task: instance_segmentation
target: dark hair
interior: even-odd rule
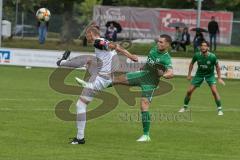
[[[167,42],[171,44],[172,43],[172,39],[169,35],[165,34],[163,34],[159,36],[161,37],[159,38],[164,38],[166,41]]]
[[[205,40],[204,40],[202,41],[201,41],[200,45],[203,45],[201,44],[206,43],[209,48],[209,42]]]

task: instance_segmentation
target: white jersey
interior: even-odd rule
[[[108,47],[109,41],[108,41],[103,38],[99,38],[94,41],[95,52],[97,59],[98,74],[94,75],[91,75],[91,76],[87,84],[87,86],[85,86],[81,95],[81,97],[85,99],[90,102],[93,98],[96,92],[99,91],[100,91],[112,84],[112,80],[111,73],[113,73],[118,66],[119,63],[118,60],[117,54],[115,50],[110,50]]]
[[[99,75],[100,74],[106,75],[109,74],[113,72],[113,65],[115,65],[114,68],[115,68],[117,64],[116,63],[118,62],[113,62],[113,57],[117,54],[115,50],[112,50],[108,49],[108,47],[109,41],[108,41],[103,38],[98,38],[100,44],[98,44],[98,43],[94,45],[95,49],[95,53],[97,58],[98,68]],[[100,45],[102,46],[99,46]]]

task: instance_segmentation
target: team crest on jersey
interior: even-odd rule
[[[212,63],[209,61],[207,61],[208,66],[210,64]]]
[[[157,58],[156,61],[157,63],[160,62],[160,58]]]
[[[147,59],[147,60],[149,64],[154,65],[155,62],[153,62],[155,61],[150,58]]]

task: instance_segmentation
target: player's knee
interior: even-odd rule
[[[119,77],[115,76],[114,78],[113,76],[113,83],[119,83],[120,79],[119,81]]]
[[[126,76],[124,75],[120,75],[122,76],[115,76],[113,79],[113,83],[116,84],[120,84],[118,83],[122,84],[125,84],[127,80]]]
[[[81,97],[78,99],[87,105],[89,102],[86,98]],[[78,100],[77,104],[79,102]]]
[[[144,98],[142,98],[141,103],[141,107],[142,111],[144,111],[148,110],[149,105],[150,103],[148,99]]]
[[[187,91],[187,95],[190,96],[191,96],[191,95],[193,91],[193,89],[192,91],[191,89]]]
[[[77,110],[77,114],[81,114],[84,113],[85,115],[86,111],[86,107],[87,107],[86,103],[84,103],[80,98],[77,102],[76,106]]]

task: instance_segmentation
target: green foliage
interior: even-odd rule
[[[79,32],[92,20],[93,6],[95,5],[99,5],[103,4],[107,5],[126,6],[143,7],[162,8],[174,8],[181,9],[185,8],[191,9],[196,7],[197,2],[194,0],[18,0],[19,4],[19,12],[25,12],[25,15],[30,14],[34,14],[39,7],[45,7],[50,9],[52,15],[56,14],[60,15],[57,22],[57,26],[62,26],[57,30],[60,31],[61,29],[61,36],[62,42],[72,41],[73,35],[78,36]],[[235,11],[239,10],[240,6],[240,0],[204,0],[202,6],[204,10],[224,10]],[[4,17],[14,23],[15,21],[15,13],[17,0],[4,0],[4,7],[3,5],[4,13]],[[75,28],[80,28],[77,32],[72,30],[77,29]],[[50,24],[50,28],[54,25]],[[31,20],[27,19],[26,22]]]
[[[3,12],[4,18],[5,18],[10,21],[14,23],[15,21],[16,11],[15,13],[17,4],[18,2],[18,8],[19,12],[32,13],[36,12],[34,10],[35,7],[40,5],[41,1],[37,0],[6,0],[4,1],[3,2]]]
[[[164,0],[153,0],[149,1],[143,0],[120,0],[122,1],[118,0],[119,1],[115,2],[117,5],[128,6],[144,7],[155,7],[160,6],[162,5]]]
[[[220,9],[230,10],[234,10],[239,11],[240,4],[240,0],[229,0],[231,1],[227,0],[217,0],[215,1],[216,7],[218,7]]]
[[[79,4],[75,4],[75,7],[74,8],[76,12],[80,15],[82,16],[75,16],[74,19],[77,20],[78,23],[82,23],[87,24],[92,20],[93,13],[93,9],[95,5],[99,5],[102,4],[102,0],[85,0],[85,1]]]
[[[34,13],[34,7],[39,5],[41,1],[37,0],[20,0],[20,4],[24,11],[30,11]]]
[[[3,6],[3,19],[5,19],[11,22],[14,22],[15,20],[15,13],[12,7],[10,6]]]

